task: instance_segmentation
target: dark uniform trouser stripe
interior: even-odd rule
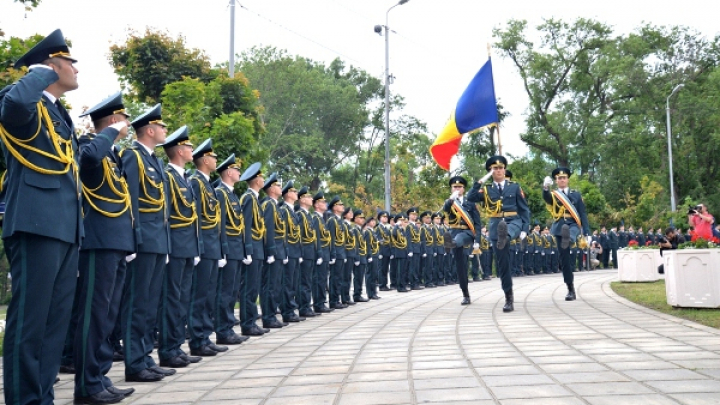
[[[94,250],[89,252],[88,281],[85,304],[84,317],[82,328],[82,353],[75,353],[76,356],[79,355],[83,358],[81,370],[79,371],[79,375],[84,376],[85,372],[88,340],[88,333],[90,325],[92,308],[92,303],[95,287],[96,265],[96,255]],[[85,384],[85,378],[80,378],[80,388],[83,396],[88,396]]]

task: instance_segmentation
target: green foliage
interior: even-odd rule
[[[12,36],[7,38],[0,34],[0,89],[13,83],[25,74],[25,69],[14,69],[12,66],[16,60],[45,37],[41,35],[37,34],[28,38],[24,39]]]
[[[143,35],[131,30],[128,34],[128,38],[125,44],[115,44],[110,47],[110,62],[124,85],[130,88],[130,95],[139,101],[149,104],[153,104],[159,102],[163,91],[166,85],[181,80],[185,77],[196,78],[206,83],[217,77],[218,71],[211,69],[209,58],[200,50],[186,48],[185,40],[181,35],[177,38],[172,38],[165,32],[154,31],[148,28]]]

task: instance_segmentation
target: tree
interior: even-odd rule
[[[165,32],[155,31],[148,28],[143,35],[131,30],[128,34],[128,38],[125,44],[115,44],[110,47],[110,62],[125,87],[129,89],[129,95],[138,101],[149,104],[154,104],[160,101],[161,94],[166,85],[182,80],[184,77],[195,78],[206,84],[218,76],[219,70],[211,68],[209,59],[202,50],[186,48],[184,37],[172,38]]]

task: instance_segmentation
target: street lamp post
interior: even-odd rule
[[[671,207],[671,211],[674,212],[676,211],[676,204],[674,188],[673,175],[673,162],[672,155],[671,136],[672,138],[671,129],[671,121],[669,101],[671,97],[683,87],[684,87],[684,84],[678,84],[672,91],[670,95],[666,98],[666,114],[667,136],[667,140],[669,163],[669,181],[670,187]]]
[[[385,210],[390,213],[391,205],[390,170],[390,143],[389,139],[390,135],[389,124],[389,110],[390,96],[389,83],[390,79],[389,66],[389,26],[388,19],[390,11],[397,6],[407,3],[410,0],[400,0],[399,2],[388,9],[386,13],[386,23],[384,27],[385,35],[385,73],[384,84],[385,104],[384,108],[385,118],[385,149],[384,172],[385,204]],[[379,34],[382,32],[383,27],[375,25],[375,32]]]

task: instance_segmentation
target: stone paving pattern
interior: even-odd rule
[[[679,319],[638,306],[616,295],[608,285],[618,277],[615,269],[576,273],[577,302],[564,302],[566,291],[560,274],[515,278],[515,312],[503,314],[504,297],[498,279],[470,284],[473,305],[460,306],[461,294],[457,285],[406,293],[381,292],[381,300],[363,303],[290,326],[250,340],[225,352],[183,369],[159,383],[124,383],[124,366],[118,362],[109,374],[119,387],[132,386],[137,392],[121,404],[295,405],[450,404],[616,405],[635,404],[720,404],[720,330]],[[64,374],[56,387],[56,404],[72,404],[73,376]]]

